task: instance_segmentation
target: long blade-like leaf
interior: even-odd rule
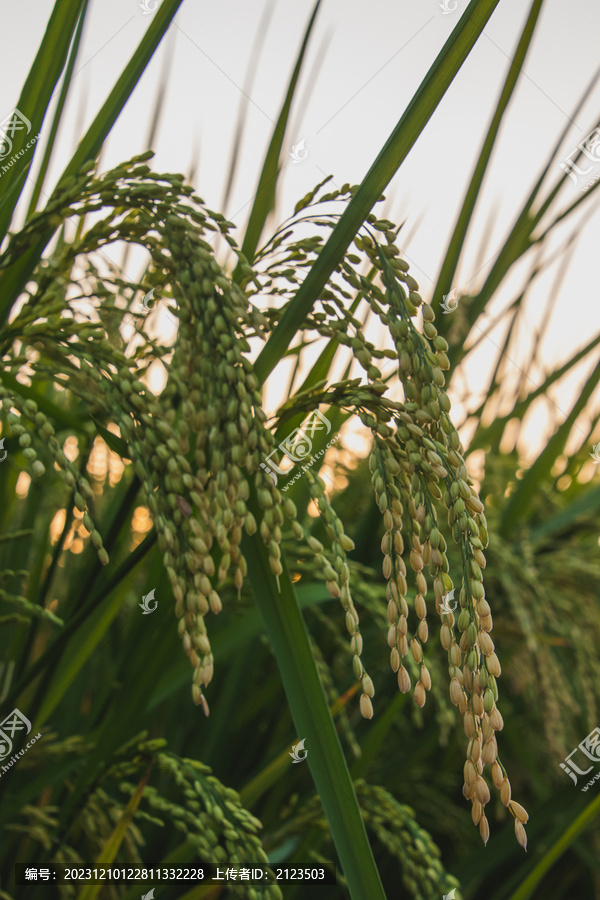
[[[35,212],[55,143],[60,123],[63,117],[63,113],[70,85],[72,75],[79,49],[86,15],[90,0],[84,0],[75,35],[73,40],[62,86],[47,142],[45,148],[40,169],[37,175],[33,192],[30,200],[27,218],[31,217]]]
[[[254,592],[277,662],[293,720],[299,737],[306,740],[307,762],[326,815],[334,842],[353,900],[385,900],[385,895],[369,843],[352,781],[321,683],[311,650],[308,632],[286,568],[279,579],[280,591],[270,568],[268,552],[261,539],[254,535],[246,554],[251,583],[256,587]],[[256,516],[260,514],[255,498],[250,497]]]
[[[252,262],[267,217],[273,208],[277,180],[279,172],[279,160],[293,99],[305,54],[321,1],[317,0],[308,24],[288,89],[267,153],[261,174],[254,202],[242,246],[242,251],[248,260]],[[240,271],[239,264],[233,276],[234,280],[238,278]]]
[[[597,335],[585,346],[560,367],[552,372],[548,377],[525,398],[515,403],[510,412],[503,416],[497,418],[487,427],[478,427],[476,432],[469,444],[469,451],[474,450],[499,441],[506,426],[511,419],[522,418],[535,399],[545,393],[556,382],[566,374],[586,356],[600,344],[600,335]]]
[[[297,293],[293,303],[287,309],[256,361],[255,371],[262,384],[275,366],[309,313],[330,276],[342,259],[349,245],[372,208],[410,151],[479,37],[500,0],[472,0],[417,90],[404,113],[347,207]]]
[[[97,867],[110,866],[113,862],[131,824],[150,776],[152,766],[149,765],[140,780],[135,792],[131,797],[125,810],[120,817],[113,831],[109,837],[95,863]],[[81,890],[80,900],[95,900],[102,888],[102,884],[88,884]]]
[[[522,33],[486,136],[449,244],[434,291],[432,302],[434,306],[440,302],[443,293],[450,290],[467,233],[503,118],[513,94],[532,39],[542,6],[544,0],[533,0],[527,21]]]
[[[505,537],[509,535],[516,524],[527,512],[538,487],[549,475],[556,459],[563,450],[575,421],[587,404],[600,379],[600,363],[598,363],[573,406],[570,412],[533,464],[524,474],[505,506],[501,517],[499,531],[501,535]]]
[[[110,94],[85,135],[63,173],[61,179],[76,174],[84,163],[96,157],[111,129],[122,111],[183,0],[164,0],[152,18],[151,24]],[[39,260],[44,249],[54,234],[55,228],[49,228],[37,244],[23,254],[5,273],[0,282],[2,297],[0,304],[0,323],[5,322],[14,301],[21,291]]]
[[[557,214],[548,227],[541,233],[533,237],[536,229],[569,177],[566,170],[543,199],[539,197],[543,183],[554,164],[556,155],[569,126],[569,122],[550,153],[547,161],[528,197],[524,203],[505,242],[495,257],[493,264],[480,291],[470,303],[468,309],[468,318],[471,323],[475,322],[481,314],[488,301],[500,285],[509,271],[532,246],[544,240],[553,228],[567,217],[583,202],[589,203],[589,199],[600,185],[600,181],[593,185],[590,190],[580,195],[568,208]],[[573,116],[577,115],[600,77],[600,67],[591,80],[574,111]],[[464,341],[451,349],[449,355],[452,366],[456,366],[462,357]]]
[[[515,892],[511,895],[510,900],[528,900],[533,894],[538,885],[546,874],[573,842],[594,820],[600,811],[600,796],[597,796],[577,817],[550,849],[546,851],[533,870]]]
[[[30,131],[26,131],[25,127],[15,131],[11,139],[11,159],[23,151],[22,164],[17,158],[12,177],[0,179],[0,239],[5,236],[34,154],[35,147],[25,148],[40,131],[52,96],[65,64],[84,0],[57,0],[53,10],[36,56],[22,90],[16,109],[30,121]]]

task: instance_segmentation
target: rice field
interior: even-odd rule
[[[80,58],[88,0],[57,0],[14,109],[0,127],[0,261],[0,898],[51,897],[91,900],[258,898],[517,900],[600,898],[599,690],[600,460],[597,401],[599,335],[591,334],[551,368],[542,358],[544,332],[564,276],[531,321],[530,295],[544,272],[555,227],[571,228],[564,253],[588,226],[598,180],[573,201],[567,189],[598,155],[594,130],[561,167],[564,131],[484,274],[456,290],[482,187],[542,14],[544,0],[531,2],[497,101],[490,97],[490,119],[432,290],[423,285],[406,249],[406,224],[389,217],[391,184],[480,40],[501,0],[471,0],[360,183],[339,183],[328,174],[290,209],[281,207],[282,159],[292,145],[291,118],[321,3],[308,19],[262,165],[244,228],[205,204],[193,175],[161,171],[150,149],[111,167],[102,161],[105,143],[182,5],[182,0],[141,0],[149,27],[58,178],[53,181],[60,119]],[[476,404],[460,393],[500,290],[513,298],[496,317],[500,342],[487,342],[487,373]],[[559,410],[538,448],[520,440],[545,400]],[[573,389],[567,410],[552,398],[566,383]],[[240,145],[231,148],[231,185]],[[515,381],[513,359],[527,360]],[[143,261],[134,277],[130,254]]]

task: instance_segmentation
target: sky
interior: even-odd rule
[[[150,116],[165,70],[165,59],[171,54],[163,112],[154,145],[156,171],[195,171],[195,188],[210,208],[223,212],[243,230],[265,155],[313,4],[308,0],[222,0],[217,4],[185,0],[109,138],[101,161],[105,169],[145,150]],[[329,173],[336,184],[360,183],[468,4],[462,0],[424,0],[373,0],[363,3],[323,0],[309,47],[284,155],[279,211],[282,219],[291,213],[296,201]],[[575,119],[571,113],[598,65],[597,38],[600,33],[600,6],[592,0],[547,0],[519,84],[504,121],[454,288],[461,292],[478,287],[563,127],[570,127],[552,169],[552,180],[560,174],[559,163],[586,137],[600,117],[600,88],[596,87]],[[386,192],[388,219],[406,221],[401,248],[427,300],[431,295],[462,199],[530,6],[522,0],[501,0],[478,42]],[[595,194],[584,217],[577,215],[558,228],[550,246],[554,260],[529,297],[525,329],[511,365],[519,378],[531,336],[545,318],[545,305],[557,279],[560,256],[579,219],[583,222],[543,340],[543,358],[547,369],[567,359],[600,330],[597,235],[599,219]],[[47,186],[52,186],[139,42],[161,0],[90,0],[90,12]],[[4,72],[11,75],[0,82],[0,116],[2,120],[14,109],[53,6],[52,0],[24,0],[4,7]],[[553,421],[562,419],[589,365],[540,401],[528,420],[522,450],[525,456],[545,441]],[[476,402],[503,331],[491,328],[457,380],[452,400],[458,422]],[[227,209],[222,206],[229,154],[242,102],[249,106],[237,176]],[[514,299],[526,270],[520,266],[488,305],[484,327]],[[575,186],[569,179],[563,191],[563,205],[579,196],[584,179]],[[483,254],[480,243],[492,214],[495,218]],[[543,371],[525,371],[532,387],[544,377]],[[251,86],[246,79],[253,60],[258,65]],[[271,384],[266,401],[274,403],[276,387]]]

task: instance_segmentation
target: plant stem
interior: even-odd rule
[[[329,824],[333,841],[353,900],[385,900],[385,894],[369,842],[353,784],[312,655],[308,632],[283,559],[284,570],[279,579],[279,589],[270,568],[268,552],[257,533],[251,538],[244,538],[250,581],[257,589],[255,595],[278,666],[294,723],[300,738],[306,740],[307,762]]]

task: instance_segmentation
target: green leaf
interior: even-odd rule
[[[146,33],[87,132],[79,143],[78,147],[59,180],[76,175],[85,162],[95,159],[113,126],[133,92],[139,80],[176,13],[183,0],[164,0],[154,15]],[[0,325],[6,321],[12,305],[38,263],[55,230],[52,226],[37,243],[20,257],[4,274],[0,282],[2,301],[0,305]],[[58,0],[68,6],[70,0]]]
[[[586,406],[600,379],[600,362],[589,378],[567,417],[557,430],[531,467],[526,471],[513,492],[503,510],[500,521],[499,532],[503,537],[508,537],[518,521],[524,517],[529,509],[534,496],[540,485],[549,476],[555,461],[564,448],[575,421]]]
[[[569,215],[583,202],[589,202],[589,198],[600,185],[600,180],[564,210],[556,215],[543,232],[534,237],[534,233],[569,177],[566,171],[562,174],[552,189],[542,199],[540,196],[542,185],[553,166],[561,143],[571,124],[576,118],[600,76],[600,70],[592,79],[555,145],[550,151],[547,162],[519,213],[509,234],[496,257],[493,265],[479,293],[471,299],[468,308],[468,319],[471,324],[475,323],[483,311],[487,303],[515,263],[534,245],[539,245],[545,240],[552,229]],[[464,335],[459,347],[455,347],[449,355],[453,367],[465,355],[464,346],[467,335]]]
[[[426,75],[392,133],[363,180],[357,192],[348,205],[293,300],[255,362],[255,372],[261,383],[265,381],[296,334],[360,227],[415,143],[485,27],[500,0],[472,0]]]
[[[298,57],[293,72],[284,103],[276,124],[267,153],[259,181],[254,202],[249,219],[242,247],[242,252],[251,264],[268,215],[273,209],[276,186],[279,173],[279,160],[284,139],[292,102],[309,40],[321,1],[317,0],[307,27]],[[233,275],[233,280],[239,280],[241,272],[238,264]]]
[[[503,118],[515,89],[532,39],[543,2],[543,0],[534,0],[505,81],[501,94],[478,159],[441,268],[440,274],[437,280],[432,300],[432,306],[440,303],[443,293],[450,290],[477,201]]]
[[[131,455],[126,441],[109,431],[103,426],[99,422],[96,418],[92,416],[93,421],[99,434],[108,446],[123,459],[131,459]]]
[[[57,0],[35,58],[24,85],[16,107],[31,123],[31,131],[16,131],[12,143],[11,153],[14,157],[40,132],[48,107],[65,64],[75,29],[85,0]],[[4,237],[7,231],[35,151],[35,146],[25,151],[22,168],[14,173],[16,177],[0,179],[0,236]]]
[[[600,510],[600,486],[586,490],[579,498],[557,514],[529,532],[529,540],[534,541],[543,539],[571,527],[579,518],[592,515]]]
[[[308,632],[286,568],[279,578],[280,590],[270,569],[268,553],[260,537],[256,534],[251,539],[245,538],[249,575],[252,584],[261,588],[254,591],[277,662],[292,716],[299,738],[306,740],[307,762],[327,818],[336,850],[353,899],[385,900],[385,895],[369,843],[352,781],[312,654]],[[253,491],[250,502],[257,520],[261,515]]]
[[[84,0],[76,31],[73,40],[57,105],[48,138],[30,202],[27,216],[28,220],[35,212],[37,204],[43,185],[44,180],[50,161],[56,138],[63,114],[64,109],[71,82],[71,78],[79,50],[85,19],[89,4],[89,0]]]
[[[120,817],[113,831],[95,862],[96,867],[110,866],[113,862],[131,824],[136,811],[142,798],[143,793],[150,776],[152,766],[150,765],[146,770],[128,803],[126,808]],[[104,885],[100,884],[88,884],[83,887],[78,900],[95,900]]]
[[[477,430],[469,445],[469,452],[490,444],[497,444],[500,440],[506,426],[510,420],[516,417],[522,419],[534,400],[543,394],[556,382],[566,374],[586,356],[600,344],[600,334],[591,340],[586,346],[576,353],[564,364],[550,373],[543,383],[537,387],[525,398],[515,403],[510,412],[503,416],[497,418],[488,426],[478,426]]]
[[[511,896],[509,900],[527,900],[531,897],[545,875],[573,842],[596,817],[600,811],[600,794],[583,810],[553,845],[542,857],[533,870]]]

